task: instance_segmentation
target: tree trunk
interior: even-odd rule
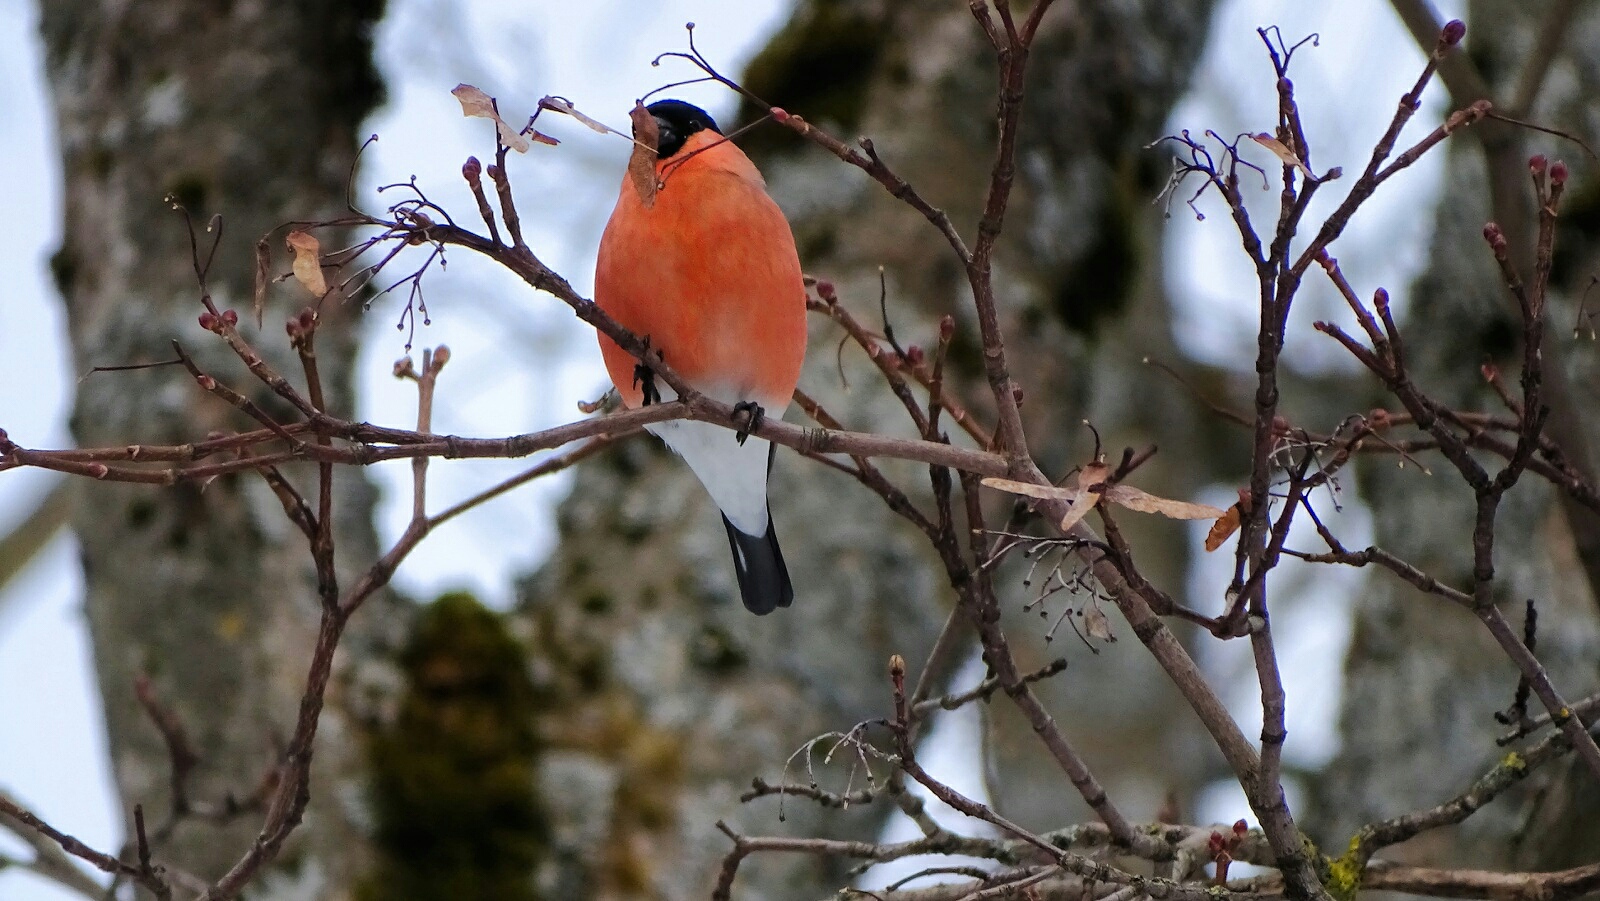
[[[251,339],[252,245],[283,221],[338,214],[350,175],[359,123],[380,99],[382,89],[370,60],[370,34],[383,2],[263,4],[187,0],[130,4],[54,0],[41,4],[48,68],[64,160],[66,211],[64,241],[52,264],[67,312],[76,369],[171,360],[174,337],[218,380],[240,387],[270,412],[285,412],[221,343],[196,327],[199,295],[187,235],[170,202],[182,203],[197,220],[202,251],[216,235],[205,232],[205,219],[220,212],[224,229],[208,281],[219,308],[236,310]],[[201,760],[187,786],[194,801],[211,805],[248,796],[272,765],[293,726],[319,610],[307,546],[262,479],[241,473],[203,485],[185,482],[169,488],[77,482],[73,524],[82,546],[87,608],[115,775],[126,814],[139,803],[153,829],[170,810],[169,756],[160,734],[135,700],[134,681],[148,675],[155,696],[181,719]],[[254,424],[199,388],[179,366],[92,375],[81,381],[70,425],[81,446],[178,443]],[[326,897],[349,880],[362,855],[349,818],[348,726],[336,698],[324,715],[314,782],[313,816],[256,897]],[[259,812],[245,812],[223,827],[190,817],[157,852],[161,860],[209,881],[244,852],[258,827]],[[349,416],[355,327],[353,307],[324,309],[319,339],[322,374],[332,412]],[[364,567],[374,557],[370,490],[359,471],[337,474],[339,560]],[[293,282],[270,295],[259,345],[283,374],[299,373],[280,330],[305,302]],[[380,610],[368,610],[346,643],[351,660],[364,654],[362,627],[380,621]],[[315,470],[288,470],[305,491]],[[271,240],[281,263],[282,233]]]
[[[584,468],[560,516],[561,548],[522,593],[535,652],[562,701],[544,730],[555,746],[543,764],[558,845],[566,849],[568,886],[590,885],[594,898],[703,897],[730,842],[712,827],[720,817],[744,833],[871,838],[882,826],[887,800],[838,812],[793,799],[738,804],[752,776],[808,782],[807,739],[888,713],[887,659],[897,652],[919,667],[952,606],[952,594],[922,535],[846,476],[781,452],[769,493],[798,594],[794,607],[757,620],[740,607],[722,526],[690,471],[654,443],[641,439]],[[1058,473],[1089,458],[1093,439],[1077,424],[1083,417],[1134,424],[1107,435],[1113,452],[1154,438],[1182,447],[1198,417],[1186,399],[1146,384],[1140,354],[1173,357],[1156,256],[1159,210],[1148,205],[1166,175],[1160,158],[1141,149],[1156,136],[1201,49],[1211,2],[1192,0],[1053,9],[1034,51],[1016,201],[1007,224],[999,276],[1014,368],[1036,394],[1023,406],[1038,452]],[[872,4],[809,0],[750,66],[745,82],[754,92],[846,138],[869,134],[886,161],[953,218],[971,242],[994,151],[995,64],[965,5],[940,2]],[[862,175],[769,125],[745,141],[793,224],[807,273],[833,281],[854,315],[877,329],[878,266],[884,266],[891,322],[900,341],[932,347],[938,318],[948,312],[960,323],[950,376],[967,398],[984,396],[975,325],[961,270],[935,229]],[[1015,647],[1033,664],[1065,653],[1073,665],[1045,694],[1112,790],[1136,798],[1129,815],[1151,818],[1167,787],[1191,788],[1205,760],[1186,749],[1193,729],[1169,715],[1179,703],[1135,641],[1088,653],[1070,635],[1048,647],[1040,638],[1049,624],[1021,616],[1021,569],[1005,570]],[[1001,699],[994,702],[1001,808],[1028,825],[1062,825],[1088,815],[1020,717]],[[907,434],[910,423],[858,349],[835,353],[841,333],[816,317],[802,387],[851,428]],[[822,898],[845,882],[844,866],[799,855],[755,855],[740,870],[739,892],[774,900]],[[830,739],[809,757],[825,790],[864,787],[848,744],[823,765]],[[1181,494],[1202,477],[1176,459],[1142,474],[1146,488]],[[885,472],[928,508],[927,469],[884,463]],[[1182,585],[1184,555],[1150,552],[1148,572],[1161,584]],[[1192,761],[1192,772],[1174,771],[1172,760]]]

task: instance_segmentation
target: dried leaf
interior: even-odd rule
[[[1296,167],[1309,179],[1315,180],[1315,177],[1309,168],[1283,143],[1267,133],[1259,133],[1249,136],[1256,142],[1270,151],[1284,163]]]
[[[1083,625],[1084,631],[1089,637],[1102,641],[1113,642],[1117,640],[1111,630],[1109,620],[1096,601],[1091,600],[1083,610]]]
[[[1041,499],[1056,499],[1071,500],[1077,497],[1080,492],[1074,488],[1063,488],[1035,484],[994,477],[983,478],[981,485],[1014,494]]]
[[[1104,463],[1095,462],[1084,466],[1077,476],[1078,488],[1077,494],[1059,525],[1063,532],[1068,531],[1087,515],[1101,500],[1101,493],[1090,489],[1094,486],[1103,484],[1110,470]]]
[[[1159,497],[1130,486],[1118,485],[1107,489],[1106,494],[1108,500],[1138,512],[1159,514],[1174,519],[1214,519],[1224,515],[1224,511],[1220,508]]]
[[[266,235],[257,242],[255,249],[254,300],[254,311],[257,328],[262,326],[264,304],[270,277],[271,255],[270,244]]]
[[[1236,505],[1231,507],[1220,517],[1215,521],[1207,535],[1204,545],[1206,552],[1216,551],[1240,526],[1241,520],[1240,506]]]
[[[317,298],[323,297],[329,290],[322,271],[319,254],[320,245],[316,237],[306,232],[295,230],[286,235],[286,245],[294,253],[293,270],[295,278]]]
[[[540,109],[547,109],[573,117],[592,130],[602,134],[621,134],[614,129],[584,114],[571,105],[565,98],[550,96],[546,96],[540,100],[539,105]]]
[[[494,100],[481,90],[469,84],[460,84],[450,92],[457,98],[461,105],[464,116],[488,118],[495,122],[500,142],[504,146],[525,154],[531,145],[529,138],[507,124],[500,116],[496,109]]]
[[[633,127],[634,146],[628,166],[629,177],[643,205],[648,209],[653,206],[658,183],[655,166],[658,158],[657,149],[659,138],[659,127],[654,117],[642,103],[637,103],[630,115]]]

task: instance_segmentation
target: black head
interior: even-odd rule
[[[658,159],[668,159],[679,151],[691,135],[702,130],[709,130],[720,134],[720,130],[712,117],[702,109],[686,102],[670,99],[658,101],[647,106],[647,110],[652,114],[660,130],[658,142]]]

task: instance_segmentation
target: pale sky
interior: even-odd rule
[[[677,75],[648,65],[656,53],[683,48],[683,22],[697,21],[697,42],[708,55],[735,71],[780,23],[788,3],[776,0],[505,4],[488,0],[391,0],[378,51],[392,100],[364,129],[381,137],[365,156],[364,186],[415,177],[448,208],[471,204],[458,172],[466,154],[488,155],[485,122],[462,119],[450,88],[465,80],[496,96],[513,121],[545,94],[565,95],[586,111],[623,126],[634,98]],[[71,538],[60,538],[0,598],[0,783],[60,827],[103,849],[120,842],[80,609],[81,588]],[[1296,81],[1319,165],[1357,169],[1399,95],[1415,78],[1421,58],[1382,0],[1329,4],[1272,0],[1225,0],[1219,8],[1196,90],[1174,113],[1173,128],[1270,131],[1275,119],[1270,74],[1253,28],[1276,22],[1291,39],[1318,30],[1323,44],[1296,57]],[[66,444],[64,421],[74,375],[67,370],[60,310],[44,265],[59,236],[59,186],[31,2],[0,0],[0,155],[0,189],[16,227],[0,251],[10,290],[0,310],[0,354],[11,376],[0,381],[0,425],[28,446]],[[434,325],[418,331],[417,347],[447,343],[455,353],[441,385],[436,430],[476,435],[507,435],[576,418],[575,400],[596,398],[604,384],[591,334],[563,306],[459,254],[429,292]],[[595,244],[617,188],[628,147],[570,123],[552,122],[549,130],[565,141],[557,153],[539,147],[511,165],[530,245],[587,295]],[[567,484],[560,478],[516,492],[432,535],[395,576],[400,588],[423,599],[449,587],[468,587],[495,604],[510,601],[510,578],[537,565],[553,541],[553,507]],[[1211,363],[1236,359],[1254,340],[1253,281],[1225,215],[1198,222],[1179,203],[1169,233],[1169,283],[1181,286],[1179,328],[1186,350]],[[1291,760],[1314,766],[1332,754],[1336,692],[1305,689],[1336,684],[1347,628],[1341,611],[1356,583],[1324,577],[1322,613],[1281,627],[1280,646],[1297,661],[1321,660],[1320,670],[1291,672]],[[1427,206],[1437,189],[1438,167],[1424,163],[1366,210],[1339,245],[1339,256],[1358,285],[1386,284],[1399,301],[1420,260],[1426,217],[1401,212]],[[375,305],[360,371],[363,418],[405,424],[414,413],[412,392],[388,375],[404,341],[394,329],[399,302]],[[433,466],[430,497],[439,508],[522,469],[528,461],[457,461]],[[950,737],[928,755],[978,791],[971,725],[940,727]],[[8,527],[48,483],[39,472],[0,475],[0,531]],[[389,540],[404,526],[408,466],[376,471],[386,496],[379,532]],[[17,870],[0,873],[0,898],[57,901],[74,897]],[[1343,365],[1330,343],[1302,327],[1289,338],[1299,358],[1315,366]],[[720,90],[693,86],[674,92],[722,116],[734,101]],[[1327,295],[1316,288],[1304,296],[1304,319],[1337,317]],[[1213,674],[1232,671],[1237,643],[1207,651],[1201,659]],[[1217,819],[1237,817],[1237,796],[1221,785],[1214,794]],[[1230,700],[1243,718],[1253,714],[1253,691]],[[1368,529],[1358,505],[1352,505],[1347,535]],[[25,853],[15,839],[0,830],[0,852]],[[1435,121],[1436,105],[1416,117],[1419,124]],[[1192,584],[1215,583],[1203,569]]]

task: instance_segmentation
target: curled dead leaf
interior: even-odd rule
[[[320,255],[320,244],[316,237],[307,232],[297,230],[289,232],[286,238],[286,245],[294,253],[293,272],[296,279],[317,298],[323,297],[329,290],[321,268]]]
[[[1222,509],[1211,506],[1158,497],[1131,486],[1117,485],[1106,490],[1106,497],[1113,502],[1138,512],[1159,514],[1172,519],[1190,520],[1197,519],[1214,519],[1225,514]]]
[[[1224,510],[1215,507],[1159,497],[1127,485],[1103,486],[1109,474],[1109,467],[1101,462],[1084,465],[1075,478],[1076,485],[1068,487],[1042,485],[989,476],[981,481],[984,486],[1018,495],[1037,499],[1066,500],[1072,502],[1059,527],[1063,530],[1070,529],[1103,499],[1139,512],[1159,514],[1174,519],[1213,519],[1224,516]]]
[[[1069,530],[1087,515],[1101,500],[1101,491],[1094,490],[1096,486],[1103,485],[1109,473],[1108,467],[1104,463],[1097,462],[1084,465],[1077,476],[1078,492],[1058,527],[1064,532]]]
[[[653,206],[658,184],[655,166],[658,158],[659,126],[654,117],[642,103],[637,103],[629,115],[632,122],[634,146],[628,166],[629,179],[646,209]]]
[[[1085,634],[1094,639],[1107,642],[1113,642],[1117,640],[1110,627],[1109,619],[1100,607],[1097,601],[1091,600],[1082,611],[1083,627]]]
[[[1315,177],[1309,168],[1301,161],[1291,149],[1274,137],[1266,133],[1259,133],[1249,136],[1257,143],[1269,150],[1284,163],[1298,169],[1309,179],[1315,180]]]
[[[1217,518],[1208,532],[1204,545],[1206,552],[1216,551],[1240,526],[1241,520],[1240,506],[1234,505]]]
[[[525,154],[531,146],[530,139],[506,123],[501,117],[496,108],[495,101],[479,88],[466,84],[460,84],[450,92],[457,98],[461,105],[464,116],[488,118],[495,122],[501,145]],[[554,143],[554,139],[543,136],[543,143]]]
[[[540,100],[539,105],[540,109],[547,109],[573,117],[590,129],[601,134],[621,134],[614,129],[586,115],[578,110],[565,98],[553,96],[546,96]]]

